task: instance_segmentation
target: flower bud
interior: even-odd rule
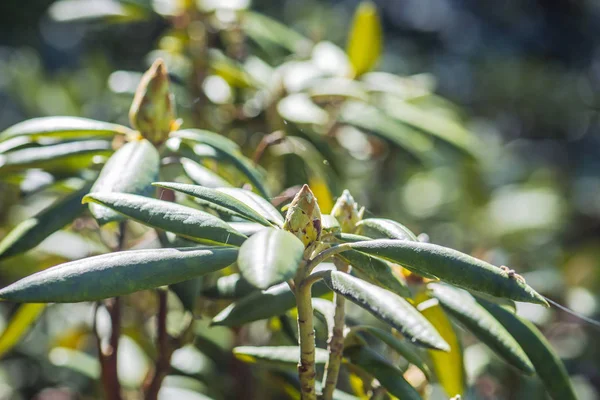
[[[347,233],[352,233],[354,230],[356,225],[362,218],[362,213],[358,211],[358,206],[354,199],[348,190],[344,190],[341,196],[337,200],[331,212],[331,213],[339,222],[342,232]]]
[[[315,197],[308,185],[304,185],[294,198],[287,212],[283,228],[296,236],[304,243],[305,247],[320,239],[322,227],[321,222],[321,214],[319,206]]]
[[[161,59],[157,59],[152,65],[149,70],[145,72],[137,89],[129,112],[129,117],[132,127],[139,131],[142,136],[155,144],[162,143],[167,139],[168,135],[175,126],[175,113],[174,96],[169,90],[169,80],[166,67]]]

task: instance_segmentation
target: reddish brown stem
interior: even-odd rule
[[[118,344],[120,333],[120,298],[112,298],[105,301],[105,306],[110,315],[111,325],[111,334],[109,340],[108,346],[102,346],[102,341],[97,331],[96,325],[97,311],[99,308],[99,303],[97,303],[94,313],[94,318],[93,329],[96,337],[99,359],[101,367],[101,377],[105,398],[109,400],[121,400],[121,392],[118,378],[117,363]]]

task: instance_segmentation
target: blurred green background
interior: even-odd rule
[[[344,170],[334,185],[334,196],[346,186],[371,214],[398,219],[417,232],[426,232],[433,242],[460,249],[522,273],[533,288],[587,317],[600,320],[600,137],[598,89],[600,85],[600,3],[592,0],[537,0],[485,2],[470,0],[375,0],[384,25],[384,52],[377,69],[404,76],[419,74],[434,86],[430,109],[452,119],[460,119],[480,142],[477,167],[451,154],[427,166],[407,161],[404,152],[359,138],[350,131],[345,148],[350,155],[322,168]],[[170,0],[130,0],[121,2],[145,15],[127,22],[63,21],[65,11],[52,6],[51,0],[0,3],[0,131],[22,120],[38,116],[74,115],[127,124],[127,113],[138,78],[128,71],[144,72],[157,48],[164,52],[178,44],[165,40]],[[92,308],[79,304],[50,308],[24,343],[0,363],[0,399],[80,399],[90,382],[85,373],[55,367],[64,365],[69,355],[48,350],[60,343],[60,349],[82,347]],[[543,310],[519,306],[519,313],[538,324],[565,362],[581,400],[600,398],[600,330],[559,309]],[[253,1],[250,8],[284,23],[315,42],[326,39],[344,48],[356,1]],[[523,399],[544,398],[535,381],[517,377],[513,371],[499,368],[489,353],[465,334],[465,362],[473,399]],[[73,227],[81,236],[59,231],[26,257],[0,262],[0,279],[3,285],[44,266],[105,251],[83,227]],[[43,207],[50,199],[41,196],[16,204],[16,194],[0,181],[0,237],[21,220]],[[199,100],[173,76],[180,115],[190,115]],[[138,342],[123,346],[134,366],[126,371],[143,370],[148,362]],[[240,138],[235,129],[228,129],[229,136],[242,143],[249,156],[261,136],[269,132],[260,126],[257,137]],[[206,368],[205,385],[216,372],[205,355],[195,352],[196,368]],[[204,85],[210,108],[229,111]],[[1,304],[0,329],[13,307]],[[237,54],[239,60],[259,51],[250,45]],[[230,333],[205,329],[211,336],[223,339]],[[300,183],[302,177],[288,177],[285,186]],[[211,130],[227,123],[208,121]],[[135,300],[142,304],[150,299],[141,295]],[[129,376],[133,386],[139,377]],[[218,41],[214,47],[228,47]]]

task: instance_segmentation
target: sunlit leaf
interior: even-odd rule
[[[297,365],[300,359],[300,348],[297,346],[262,346],[258,347],[254,346],[238,346],[233,349],[233,352],[236,357],[242,361],[247,362],[264,362],[278,364],[288,364]],[[328,351],[317,347],[315,350],[315,360],[316,364],[325,364],[328,359]]]
[[[46,306],[45,304],[26,304],[19,306],[17,310],[10,319],[6,327],[0,336],[0,357],[1,357],[13,348],[27,332],[33,323],[40,317]]]
[[[151,183],[157,179],[160,160],[156,149],[146,138],[128,143],[114,153],[105,165],[90,192],[97,193],[104,193],[117,192],[148,195],[153,191]],[[90,204],[90,210],[101,225],[108,222],[121,220],[124,218],[116,212],[97,204]]]
[[[213,244],[241,245],[246,240],[245,236],[235,230],[225,222],[211,214],[185,206],[174,203],[131,194],[119,193],[91,193],[83,198],[83,203],[93,202],[108,207],[122,215],[146,225],[174,233],[180,236],[200,243]]]
[[[373,238],[382,238],[417,241],[416,235],[403,225],[395,221],[381,218],[371,218],[358,221],[357,226],[356,233]]]
[[[245,204],[269,221],[279,226],[283,226],[284,219],[280,212],[270,203],[264,198],[250,191],[237,188],[219,188],[218,191],[234,197],[239,201]]]
[[[280,100],[277,104],[277,110],[282,118],[288,121],[298,124],[305,124],[324,125],[329,121],[329,116],[327,112],[313,102],[307,94],[303,93],[295,93],[287,96]]]
[[[360,75],[370,70],[377,62],[382,52],[383,42],[381,24],[375,4],[370,1],[363,1],[359,5],[355,13],[351,28],[349,33],[347,47],[347,53],[356,75]]]
[[[0,298],[11,301],[44,303],[51,302],[73,302],[90,301],[113,297],[183,281],[226,267],[236,261],[238,249],[230,247],[216,247],[200,249],[157,249],[117,252],[74,261],[50,268],[26,277],[0,290]]]
[[[56,347],[51,349],[48,355],[49,361],[55,366],[69,369],[79,373],[93,380],[100,379],[101,371],[100,363],[97,358],[85,352],[65,347]]]
[[[240,274],[232,274],[218,278],[214,285],[208,287],[202,291],[202,295],[209,298],[220,299],[235,299],[246,296],[257,290],[255,287],[242,278]]]
[[[109,22],[129,22],[144,19],[147,15],[142,8],[136,6],[130,3],[121,2],[112,0],[59,0],[51,5],[48,11],[51,18],[58,22],[77,22],[101,20]]]
[[[196,184],[211,188],[226,187],[231,186],[226,180],[207,168],[187,158],[182,158],[180,161],[187,176]]]
[[[255,40],[266,40],[276,44],[286,49],[292,53],[298,53],[307,52],[312,45],[311,41],[287,26],[279,22],[264,15],[255,12],[245,11],[243,18],[243,28],[245,33],[251,38]]]

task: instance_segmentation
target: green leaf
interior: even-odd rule
[[[245,324],[251,322],[285,314],[289,310],[296,307],[296,301],[295,296],[286,282],[272,287],[264,291],[253,293],[230,305],[213,318],[211,325],[220,326],[240,326]],[[318,297],[330,292],[326,285],[321,282],[317,282],[312,287],[312,293],[313,297]]]
[[[196,299],[199,294],[202,283],[202,278],[200,277],[184,281],[169,285],[169,289],[179,298],[184,309],[192,313],[193,315],[195,309]]]
[[[390,261],[399,264],[417,274],[424,273],[435,276],[447,282],[460,287],[490,294],[499,297],[504,297],[515,300],[535,303],[547,306],[545,299],[523,281],[516,278],[511,278],[507,272],[486,262],[452,249],[432,244],[399,240],[380,239],[365,242],[353,243],[352,248]]]
[[[410,291],[406,285],[394,272],[389,264],[382,260],[354,250],[350,250],[339,254],[338,257],[351,266],[369,280],[373,283],[383,287],[403,297],[410,297]]]
[[[117,192],[146,195],[150,195],[153,189],[151,183],[157,179],[159,170],[160,158],[157,150],[147,139],[140,139],[126,144],[113,154],[103,168],[96,182],[90,191],[94,193],[102,193]],[[90,210],[100,225],[113,221],[118,221],[124,219],[118,213],[98,204],[90,204]]]
[[[214,285],[207,288],[202,291],[202,295],[209,298],[218,299],[237,299],[248,295],[257,290],[255,287],[242,278],[240,274],[232,274],[218,278]]]
[[[270,203],[262,197],[248,190],[236,188],[220,188],[216,190],[236,198],[239,201],[245,204],[264,217],[264,218],[278,226],[283,226],[284,219],[279,211]]]
[[[34,302],[38,303],[91,301],[128,294],[138,291],[176,283],[224,268],[235,262],[239,249],[227,247],[216,247],[200,249],[157,249],[117,252],[74,261],[50,268],[26,277],[0,290],[0,298],[16,302]]]
[[[261,289],[265,289],[294,277],[303,257],[305,248],[303,243],[290,232],[271,228],[267,228],[248,238],[240,248],[238,260],[238,266],[241,274],[248,282]]]
[[[308,51],[312,46],[312,42],[308,39],[297,32],[291,29],[287,26],[273,19],[258,13],[250,11],[245,11],[243,17],[243,30],[249,37],[256,41],[261,41],[265,40],[278,45],[286,49],[291,53],[303,53]]]
[[[232,186],[228,182],[211,170],[187,158],[182,158],[180,161],[187,176],[196,184],[211,188],[228,187]]]
[[[381,218],[370,218],[359,221],[357,224],[356,234],[363,235],[374,239],[382,238],[403,240],[418,241],[416,235],[405,226],[395,221]]]
[[[124,126],[85,118],[56,116],[58,117],[44,117],[27,120],[12,126],[0,133],[0,141],[19,136],[26,136],[33,140],[44,138],[69,139],[93,136],[105,136],[110,137],[116,134],[126,134],[132,132],[132,130]]]
[[[265,226],[272,226],[272,223],[255,210],[239,200],[235,197],[217,190],[195,185],[191,185],[179,183],[159,182],[152,185],[172,190],[192,196],[201,204],[218,212],[239,217],[260,223]]]
[[[27,251],[35,247],[54,232],[69,224],[78,217],[85,208],[81,203],[83,197],[88,193],[91,183],[85,183],[83,187],[73,193],[49,206],[32,217],[25,220],[20,223],[7,234],[0,243],[0,259],[7,258]]]
[[[299,346],[262,346],[258,347],[254,346],[238,346],[233,349],[233,353],[239,360],[252,363],[258,361],[279,364],[288,364],[297,365],[300,359],[300,350]],[[319,348],[315,348],[315,360],[316,364],[325,364],[328,359],[328,353],[326,350]]]
[[[377,9],[374,3],[370,1],[362,1],[355,12],[351,28],[348,36],[347,53],[356,75],[360,75],[370,70],[374,67],[382,53],[383,43],[383,37],[382,28]]]
[[[0,155],[0,171],[11,171],[29,168],[40,168],[60,172],[88,167],[94,155],[109,155],[112,151],[110,142],[103,140],[88,140],[36,147],[17,150]]]
[[[495,318],[502,324],[521,346],[533,364],[537,373],[543,382],[548,392],[553,399],[558,400],[576,400],[576,395],[573,387],[570,381],[567,370],[557,354],[553,350],[551,345],[543,335],[532,323],[515,315],[501,306],[478,297],[478,302]]]
[[[6,327],[0,336],[0,357],[1,357],[13,348],[26,333],[33,323],[40,317],[46,306],[45,304],[37,304],[25,304],[18,307],[18,309],[11,318]]]
[[[212,147],[220,153],[226,160],[232,164],[246,176],[252,184],[260,193],[263,197],[269,197],[269,193],[263,183],[263,179],[262,175],[252,162],[245,157],[241,152],[238,145],[223,136],[212,132],[198,129],[187,129],[170,133],[170,136],[180,138],[189,141],[206,144]]]
[[[122,2],[111,0],[59,0],[51,5],[48,11],[53,20],[59,22],[81,22],[102,20],[108,22],[129,22],[142,20],[148,17],[142,8],[132,4],[134,2]]]
[[[387,290],[378,287],[348,274],[337,271],[329,271],[324,277],[325,283],[335,292],[340,294],[365,309],[378,318],[395,328],[415,343],[430,348],[447,351],[449,347],[427,320],[409,303],[401,297]]]
[[[391,364],[382,357],[368,348],[363,346],[352,346],[344,350],[344,356],[348,358],[351,363],[359,367],[369,374],[375,377],[390,394],[402,400],[421,400],[421,396],[404,378],[401,370]]]
[[[151,227],[172,232],[187,239],[206,244],[222,244],[239,246],[246,240],[245,236],[235,230],[224,221],[208,213],[178,204],[131,194],[117,193],[91,193],[83,198],[83,203],[94,202],[107,207],[129,218]]]
[[[420,355],[403,340],[395,336],[390,332],[377,328],[369,326],[360,326],[352,328],[359,332],[364,331],[376,337],[406,359],[410,363],[414,365],[424,373],[428,380],[431,380],[431,373],[428,366],[423,360]]]
[[[487,345],[501,357],[509,363],[527,374],[532,374],[536,371],[525,353],[519,344],[501,324],[488,312],[481,306],[476,301],[468,292],[446,285],[432,283],[427,286],[432,291],[432,295],[437,298],[445,310],[484,343]]]
[[[259,231],[265,228],[264,225],[252,222],[239,222],[233,221],[235,222],[228,222],[230,226],[234,228],[237,231],[249,237],[255,234]]]

